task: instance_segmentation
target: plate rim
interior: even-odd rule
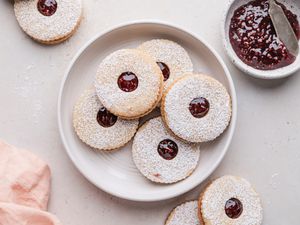
[[[237,114],[237,99],[236,92],[233,80],[231,76],[228,68],[225,63],[221,57],[214,48],[213,48],[201,37],[192,32],[185,29],[177,25],[168,22],[157,20],[134,20],[127,22],[118,24],[107,29],[103,31],[99,32],[90,39],[78,50],[70,62],[67,68],[61,81],[58,98],[57,105],[57,119],[60,137],[64,148],[69,158],[73,164],[83,177],[98,188],[109,194],[117,197],[123,199],[139,202],[154,202],[161,201],[174,198],[183,194],[193,189],[198,186],[208,178],[216,169],[220,164],[227,152],[231,143],[236,128]],[[232,105],[232,116],[230,125],[232,128],[229,132],[228,137],[222,151],[220,156],[210,169],[204,175],[202,180],[199,180],[191,185],[187,185],[183,188],[177,192],[173,192],[163,196],[158,195],[157,197],[153,198],[144,198],[132,196],[125,196],[116,192],[111,191],[103,185],[95,182],[93,180],[84,169],[79,166],[74,157],[71,153],[71,151],[68,147],[67,141],[63,131],[61,112],[62,107],[61,106],[64,89],[66,81],[72,68],[74,64],[84,51],[93,43],[99,38],[100,38],[106,34],[118,29],[131,26],[136,24],[141,25],[157,25],[169,27],[180,31],[186,33],[194,38],[200,42],[210,51],[220,64],[225,73],[228,82]]]

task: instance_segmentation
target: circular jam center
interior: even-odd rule
[[[56,12],[57,8],[57,4],[56,0],[39,0],[37,4],[38,11],[43,15],[46,16],[51,16]]]
[[[159,144],[157,149],[160,156],[165,159],[167,160],[171,160],[175,158],[178,152],[178,148],[177,144],[173,141],[169,139],[162,140]]]
[[[190,102],[189,107],[190,112],[194,117],[198,118],[201,118],[205,116],[208,112],[210,107],[210,105],[207,99],[202,97],[199,97],[194,99]]]
[[[170,76],[170,72],[169,68],[165,63],[161,62],[157,62],[157,64],[160,68],[160,69],[162,72],[164,79],[164,81],[168,80],[169,76]]]
[[[225,212],[228,217],[232,219],[236,219],[237,218],[242,214],[243,210],[243,206],[240,200],[239,200],[235,198],[230,198],[225,204]]]
[[[118,85],[121,90],[125,92],[131,92],[135,90],[138,86],[138,79],[136,75],[134,73],[130,72],[125,72],[121,74],[118,79]]]
[[[113,126],[116,122],[117,120],[117,116],[116,116],[111,113],[104,107],[103,107],[101,108],[100,108],[97,114],[97,122],[103,127],[109,127]]]

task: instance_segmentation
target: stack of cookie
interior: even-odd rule
[[[197,166],[200,155],[199,143],[214,140],[224,131],[230,122],[231,114],[231,99],[226,89],[220,82],[209,76],[201,74],[193,73],[193,64],[186,50],[177,43],[167,40],[154,39],[146,42],[134,49],[124,49],[113,52],[100,63],[93,86],[88,88],[80,97],[74,108],[73,117],[73,123],[76,133],[82,141],[93,148],[108,151],[122,147],[134,137],[132,148],[132,154],[134,162],[141,173],[151,181],[159,183],[173,183],[182,180],[191,175]],[[161,116],[149,120],[139,127],[139,119],[147,115],[156,107],[161,107]]]
[[[263,211],[260,199],[258,195],[248,181],[243,178],[227,175],[213,181],[200,195],[199,200],[189,201],[182,204],[173,209],[166,219],[165,225],[230,225],[261,225],[263,220]]]

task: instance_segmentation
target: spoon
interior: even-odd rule
[[[298,55],[299,51],[299,47],[298,40],[294,31],[283,10],[281,6],[277,4],[275,0],[269,0],[269,13],[277,35],[279,38],[285,45],[290,53],[296,57]]]

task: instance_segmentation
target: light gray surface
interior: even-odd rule
[[[179,202],[197,197],[200,187],[190,193],[170,201],[151,204],[133,203],[109,196],[89,183],[75,168],[67,156],[60,141],[56,118],[56,107],[59,88],[63,74],[76,51],[88,40],[97,33],[117,24],[136,19],[161,19],[178,25],[192,31],[206,39],[221,55],[229,67],[236,86],[238,99],[238,120],[236,132],[229,151],[221,165],[211,178],[226,174],[235,174],[247,178],[256,188],[262,198],[266,225],[299,225],[300,191],[300,128],[299,73],[287,79],[276,81],[263,81],[247,77],[232,66],[226,56],[220,38],[220,22],[226,1],[215,0],[205,1],[192,0],[188,1],[170,0],[160,1],[156,0],[148,1],[131,0],[123,1],[101,1],[84,0],[84,19],[79,30],[74,37],[67,42],[53,47],[47,47],[34,43],[20,30],[14,17],[11,1],[1,0],[0,5],[1,34],[0,39],[0,100],[2,104],[0,112],[0,137],[14,145],[26,147],[44,158],[51,165],[53,176],[51,201],[48,209],[57,215],[64,225],[111,225],[128,224],[150,225],[157,224],[162,225],[167,214]]]

